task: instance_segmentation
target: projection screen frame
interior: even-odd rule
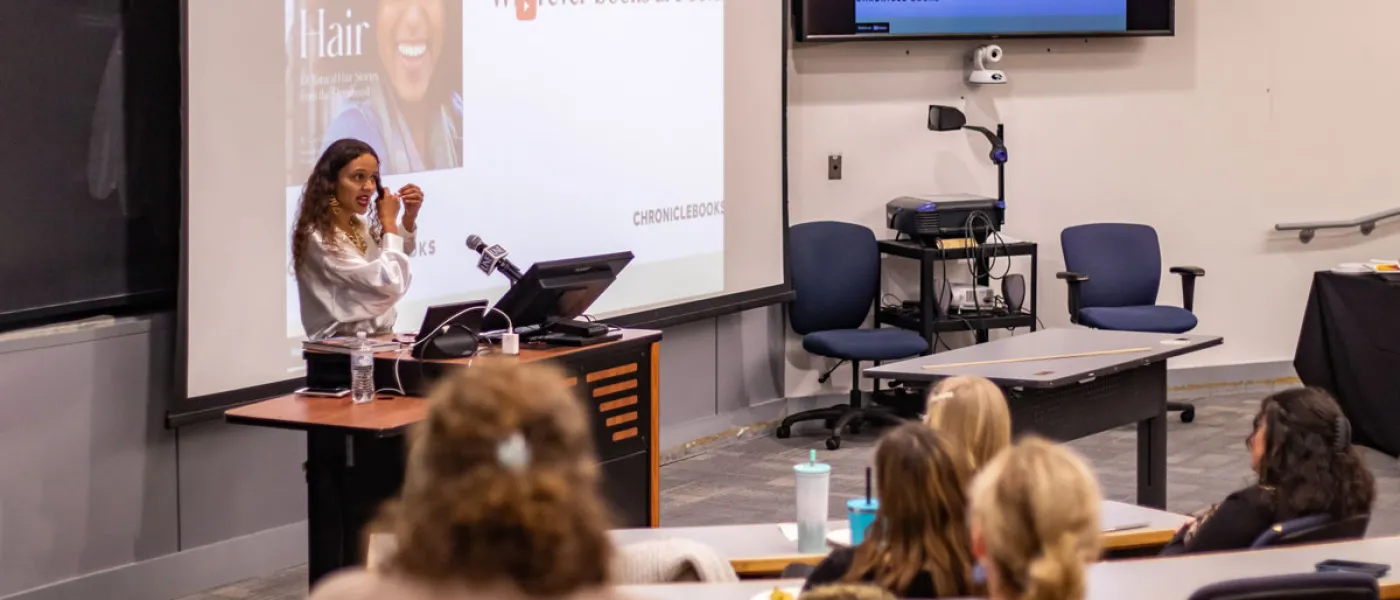
[[[167,428],[176,428],[201,422],[221,419],[224,412],[231,408],[294,392],[305,384],[301,377],[193,397],[188,396],[188,370],[189,169],[188,0],[179,3],[181,80],[181,217],[178,296],[173,390],[165,421]],[[781,48],[779,66],[781,91],[779,107],[781,114],[780,122],[782,251],[783,280],[781,284],[737,292],[660,308],[622,314],[608,319],[609,323],[624,327],[649,328],[664,328],[787,302],[794,298],[789,261],[789,228],[788,65],[791,41],[791,19],[790,0],[784,0],[780,22]]]

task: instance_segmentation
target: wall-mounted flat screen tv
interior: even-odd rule
[[[1166,36],[1174,34],[1174,0],[792,0],[796,33],[798,41],[873,39],[981,39],[1036,37]]]

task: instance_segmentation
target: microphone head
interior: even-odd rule
[[[473,251],[481,252],[486,245],[482,239],[478,235],[472,234],[466,240],[466,246]]]

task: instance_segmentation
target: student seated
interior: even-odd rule
[[[805,590],[830,583],[872,583],[901,597],[926,598],[965,596],[980,592],[973,583],[971,575],[972,566],[966,517],[966,468],[935,431],[920,423],[908,423],[889,430],[880,440],[875,453],[874,474],[879,503],[878,513],[863,542],[858,547],[837,549],[825,558],[807,578]]]
[[[953,450],[965,455],[970,467],[969,472],[975,474],[999,452],[1011,444],[1011,422],[1007,402],[1000,388],[985,378],[973,376],[959,376],[941,380],[931,391],[927,401],[925,423],[939,432]]]
[[[1317,388],[1297,388],[1276,393],[1264,399],[1254,419],[1254,428],[1245,441],[1257,479],[1255,484],[1231,494],[1222,502],[1197,513],[1194,520],[1182,528],[1163,551],[1164,555],[1249,548],[1258,536],[1277,523],[1304,516],[1327,514],[1338,519],[1369,513],[1375,496],[1374,478],[1351,443],[1351,426],[1329,394]]]
[[[395,537],[395,548],[376,571],[353,570],[328,576],[311,594],[311,600],[424,600],[557,598],[575,600],[610,600],[618,597],[609,588],[609,566],[613,555],[604,508],[597,491],[598,473],[589,423],[560,371],[538,364],[517,365],[478,359],[472,367],[451,376],[429,396],[427,419],[413,429],[401,497],[381,514],[381,527]]]
[[[1099,513],[1101,497],[1096,480],[1084,461],[1071,451],[1036,437],[1027,437],[994,458],[974,480],[971,495],[972,548],[987,582],[988,594],[992,600],[1081,600],[1085,595],[1085,566],[1098,559],[1102,546]]]

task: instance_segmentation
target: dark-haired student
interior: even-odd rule
[[[967,515],[967,462],[932,429],[920,423],[907,423],[885,433],[876,447],[874,473],[880,506],[864,541],[856,547],[833,550],[808,576],[805,589],[836,583],[872,583],[902,598],[927,598],[969,596],[982,592],[972,579],[973,562]]]
[[[1254,429],[1246,439],[1257,480],[1255,484],[1231,494],[1222,502],[1197,513],[1195,520],[1182,528],[1163,551],[1164,555],[1249,548],[1258,536],[1277,523],[1300,517],[1323,514],[1339,519],[1369,513],[1375,496],[1374,478],[1351,443],[1351,427],[1330,394],[1315,388],[1296,388],[1274,394],[1264,399],[1254,420]]]

